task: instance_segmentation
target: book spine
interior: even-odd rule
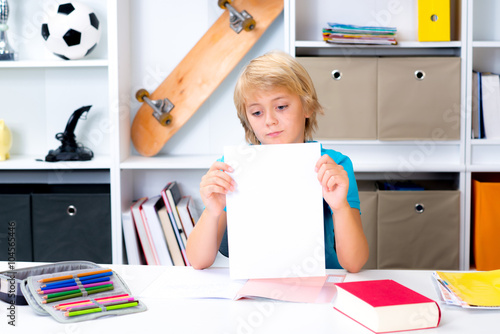
[[[178,242],[181,253],[184,260],[185,265],[188,266],[190,265],[187,256],[184,243],[179,232],[179,230],[175,222],[175,218],[172,211],[166,192],[167,191],[162,191],[161,195],[163,199],[169,216],[171,221],[174,232],[175,235]]]

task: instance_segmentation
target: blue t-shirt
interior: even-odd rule
[[[349,187],[347,196],[347,200],[351,208],[360,209],[360,203],[357,185],[354,174],[352,163],[350,158],[334,150],[321,148],[321,154],[323,155],[328,154],[337,164],[342,165],[345,171],[347,172],[349,180]],[[340,269],[342,268],[338,261],[337,255],[335,249],[335,242],[332,212],[326,201],[323,201],[324,213],[324,228],[326,269]]]
[[[349,180],[349,187],[347,196],[347,200],[351,208],[360,209],[360,203],[357,185],[354,174],[352,162],[351,162],[350,158],[337,151],[329,149],[324,149],[321,145],[321,154],[322,156],[326,154],[330,156],[337,164],[342,165],[345,171],[347,172]],[[324,221],[325,256],[326,268],[329,269],[342,269],[339,263],[335,249],[335,239],[333,225],[332,211],[326,201],[323,201]],[[227,230],[226,228],[219,250],[224,256],[228,257],[229,255],[227,237]],[[224,161],[223,158],[218,161]]]

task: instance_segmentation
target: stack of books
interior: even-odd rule
[[[135,264],[189,266],[189,262],[186,255],[186,247],[187,239],[199,217],[191,196],[182,196],[178,183],[174,182],[169,183],[162,189],[161,193],[151,197],[143,197],[132,203],[130,208],[122,213],[122,224],[128,263]]]
[[[351,44],[366,44],[389,45],[397,45],[396,36],[396,27],[385,27],[363,26],[352,25],[336,23],[328,23],[329,28],[323,28],[323,40],[328,43]]]
[[[498,288],[498,283],[500,279],[500,270],[494,270],[490,271],[464,272],[444,272],[436,271],[433,275],[444,302],[448,305],[458,306],[463,308],[476,309],[500,309],[500,292]]]

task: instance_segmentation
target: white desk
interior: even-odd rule
[[[0,301],[0,333],[66,333],[71,334],[104,333],[110,330],[119,333],[214,333],[218,334],[235,333],[249,334],[263,333],[371,333],[371,332],[333,309],[332,304],[306,304],[271,301],[261,301],[245,300],[235,301],[223,299],[165,299],[143,294],[147,287],[160,275],[165,273],[174,277],[179,268],[170,267],[109,265],[126,281],[133,294],[144,302],[149,309],[145,312],[121,316],[109,317],[66,325],[59,323],[49,316],[39,316],[32,311],[29,306],[16,306],[16,327],[8,326],[7,304]],[[442,317],[439,328],[426,330],[421,333],[497,333],[500,322],[500,311],[488,310],[467,310],[446,306],[441,303]],[[393,279],[437,301],[439,299],[431,278],[431,271],[414,271],[376,270],[363,272],[356,274],[347,274],[346,281],[377,279]],[[6,262],[0,262],[0,271],[8,270]],[[332,274],[346,274],[341,270],[330,270]],[[35,264],[17,264],[17,269]]]

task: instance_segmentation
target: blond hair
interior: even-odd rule
[[[261,144],[252,129],[246,114],[245,101],[254,90],[263,91],[279,88],[284,88],[293,94],[297,94],[300,98],[305,112],[311,116],[305,120],[304,137],[306,141],[311,140],[313,133],[317,126],[316,113],[323,114],[323,109],[318,101],[317,94],[312,81],[309,75],[303,66],[293,57],[281,51],[274,51],[265,54],[252,60],[242,71],[236,83],[234,94],[234,101],[237,111],[238,117],[245,131],[245,137],[248,142],[252,144]]]

